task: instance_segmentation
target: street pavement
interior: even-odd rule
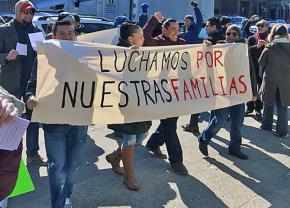
[[[136,175],[141,187],[140,191],[136,192],[129,191],[123,184],[122,177],[113,173],[110,166],[105,159],[106,154],[110,153],[117,148],[117,142],[113,139],[112,131],[103,126],[91,126],[88,133],[85,154],[85,163],[79,168],[72,198],[73,208],[119,207],[148,208],[181,208],[185,207],[198,208],[238,207],[245,208],[262,208],[266,207],[283,208],[290,208],[290,138],[281,139],[276,137],[270,132],[264,131],[259,129],[260,124],[254,116],[245,118],[243,133],[243,142],[242,151],[251,158],[245,162],[227,154],[227,149],[229,142],[229,132],[223,128],[212,141],[209,148],[209,157],[205,157],[199,152],[197,135],[183,131],[180,126],[189,121],[189,116],[179,117],[178,124],[178,133],[183,150],[184,163],[189,172],[189,176],[179,176],[172,172],[168,161],[153,157],[144,146],[138,148],[136,154]],[[28,168],[35,186],[35,191],[9,200],[9,208],[50,208],[50,198],[47,171],[45,167],[30,165]],[[203,114],[199,124],[201,130],[205,129],[207,125],[208,114]],[[45,150],[42,130],[40,135],[40,155],[45,156]],[[159,121],[154,121],[149,133],[143,144],[145,144],[151,134],[158,127]],[[23,150],[23,159],[27,158]],[[166,151],[165,145],[161,150]]]

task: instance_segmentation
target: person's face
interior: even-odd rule
[[[137,31],[132,34],[132,36],[129,36],[128,41],[129,41],[131,45],[136,45],[134,46],[142,47],[144,42],[143,29],[139,28]]]
[[[264,33],[268,31],[268,26],[264,25],[257,25],[258,29],[258,33]]]
[[[74,41],[76,40],[76,36],[72,25],[58,25],[56,30],[56,34],[53,35],[53,39],[66,40]]]
[[[34,16],[34,11],[31,9],[23,11],[20,12],[20,17],[22,21],[22,23],[31,23]]]
[[[213,26],[208,22],[207,22],[205,27],[207,34],[209,34],[215,31],[216,30],[216,26],[215,25]]]
[[[192,23],[193,22],[189,19],[185,18],[184,21],[184,25],[185,27],[189,27]]]
[[[226,42],[231,43],[238,41],[239,39],[238,33],[234,30],[229,30],[228,32],[227,30],[226,37]]]
[[[169,27],[166,29],[167,28],[163,28],[163,35],[169,39],[170,40],[174,42],[177,42],[179,35],[179,24],[176,22],[171,22]]]

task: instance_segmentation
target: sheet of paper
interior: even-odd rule
[[[15,120],[7,124],[2,125],[0,128],[0,149],[4,150],[8,150],[12,151],[13,150],[17,150],[18,147],[22,139],[22,137],[30,122],[30,121],[27,120],[19,117],[18,116]]]
[[[43,42],[45,40],[44,36],[42,32],[38,32],[36,33],[32,33],[28,34],[31,44],[32,47],[36,52],[37,48],[37,43],[39,42]]]
[[[27,45],[25,44],[17,43],[16,47],[16,51],[17,51],[19,55],[27,56]]]

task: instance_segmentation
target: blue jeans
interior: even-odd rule
[[[241,104],[237,105],[226,108],[215,110],[211,112],[211,119],[210,119],[208,127],[203,131],[199,137],[199,141],[208,145],[210,141],[218,132],[225,124],[229,114],[230,114],[231,121],[230,134],[230,143],[229,148],[233,151],[240,151],[240,147],[242,142],[242,138],[241,131],[243,125],[244,119],[245,104]]]
[[[39,128],[40,124],[35,122],[31,122],[28,127],[26,133],[26,144],[27,150],[26,152],[27,156],[32,157],[38,155],[39,147]],[[22,116],[26,119],[31,121],[32,111],[26,108],[26,113]]]
[[[44,130],[45,143],[48,160],[48,174],[50,187],[51,197],[51,202],[52,208],[64,208],[66,198],[70,198],[72,193],[73,183],[75,177],[76,171],[79,166],[81,162],[85,145],[87,130],[87,126],[75,126],[69,125],[63,124],[65,125],[55,125],[48,131]]]
[[[118,143],[121,149],[123,149],[131,147],[136,145],[140,145],[145,138],[145,133],[138,134],[134,134],[136,135],[122,133],[122,139],[118,139]]]
[[[277,92],[276,97],[277,116],[277,120],[276,133],[283,135],[288,134],[288,123],[287,106],[282,106],[279,92]],[[262,128],[265,129],[272,130],[273,120],[273,116],[274,106],[269,106],[265,105],[264,107],[262,123]]]
[[[174,118],[169,118],[160,120],[160,124],[156,131],[151,136],[146,145],[152,149],[156,149],[163,145],[165,142],[169,158],[169,160],[171,164],[183,162],[183,159],[182,150],[176,130],[177,128],[177,123],[178,117],[172,117]]]

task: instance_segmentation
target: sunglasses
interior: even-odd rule
[[[264,25],[257,25],[258,28],[262,28],[266,26]]]
[[[24,13],[26,15],[31,14],[29,15],[34,15],[34,11],[30,10],[26,11],[22,11],[22,13]]]
[[[239,35],[235,32],[227,32],[226,35],[228,36],[233,35],[235,37]]]

